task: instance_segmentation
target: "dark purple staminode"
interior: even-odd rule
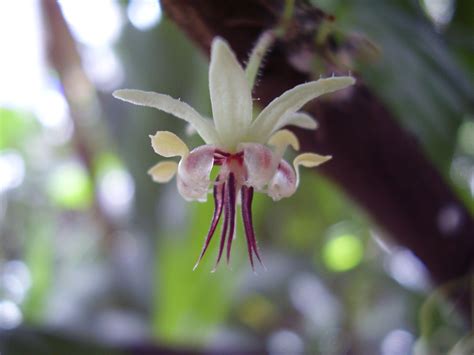
[[[226,259],[229,264],[231,251],[235,231],[236,207],[237,203],[237,192],[240,188],[242,205],[242,216],[247,243],[248,252],[252,270],[255,270],[254,266],[253,253],[262,265],[263,265],[259,254],[254,231],[253,226],[251,206],[253,197],[254,188],[240,184],[233,171],[226,174],[219,174],[215,181],[213,192],[214,202],[215,206],[212,221],[201,252],[197,262],[194,267],[196,268],[206,252],[219,223],[222,213],[224,213],[223,222],[221,228],[221,236],[218,254],[215,266],[213,271],[215,271],[222,257],[225,245],[227,241]],[[221,152],[216,152],[215,157],[215,165],[222,165],[228,160],[233,159],[236,165],[242,167],[242,153],[238,153],[234,155],[224,154]]]

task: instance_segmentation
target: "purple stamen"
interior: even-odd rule
[[[210,228],[208,233],[200,255],[193,269],[194,270],[196,269],[205,253],[214,234],[222,213],[223,207],[223,203],[226,183],[218,184],[219,177],[216,178],[216,183],[213,190],[214,201],[215,205],[214,212]]]
[[[252,268],[254,271],[253,254],[254,253],[262,266],[264,266],[262,262],[259,254],[257,245],[253,226],[251,206],[253,198],[253,187],[243,186],[241,190],[242,200],[242,215],[246,237],[247,240],[249,257]]]
[[[228,227],[230,216],[229,203],[227,202],[229,198],[229,185],[227,182],[224,187],[223,193],[224,209],[224,220],[221,231],[221,239],[219,249],[218,257],[214,268],[212,271],[213,272],[215,271],[221,259],[225,243]]]
[[[198,266],[206,251],[220,221],[222,213],[224,213],[224,219],[221,228],[221,233],[219,249],[217,258],[213,272],[215,271],[223,255],[225,245],[227,241],[226,259],[229,265],[232,245],[235,232],[236,196],[237,191],[236,172],[244,174],[238,166],[242,166],[243,162],[243,152],[231,154],[217,150],[214,153],[214,165],[220,165],[227,164],[231,167],[230,172],[218,176],[215,181],[213,191],[215,207],[211,225],[200,255],[195,265],[193,271]],[[242,216],[245,232],[249,257],[252,269],[255,271],[255,267],[253,258],[254,254],[262,266],[265,268],[260,257],[254,232],[251,207],[254,191],[253,187],[242,186],[241,190],[242,204]],[[218,181],[226,175],[227,179],[224,181]]]
[[[227,264],[230,260],[230,256],[231,248],[235,230],[235,223],[236,201],[236,193],[235,178],[233,173],[230,173],[228,180],[228,198],[227,202],[229,214],[229,233],[227,241]]]

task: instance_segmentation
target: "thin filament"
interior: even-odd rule
[[[233,173],[230,173],[228,180],[228,201],[227,201],[229,213],[229,231],[227,242],[227,264],[230,260],[230,255],[232,243],[234,237],[235,229],[235,223],[236,201],[236,193],[235,178]]]
[[[253,226],[252,213],[251,207],[253,198],[253,187],[242,186],[242,215],[247,241],[248,246],[249,258],[251,263],[252,269],[254,269],[253,258],[253,253],[254,253],[261,265],[264,266],[260,257],[256,240]]]
[[[218,256],[216,262],[215,266],[212,272],[215,272],[218,265],[222,256],[226,238],[229,222],[230,213],[229,208],[229,204],[227,203],[229,196],[228,189],[229,191],[229,185],[230,184],[226,183],[223,189],[223,194],[224,216],[224,220],[221,231],[221,237]]]
[[[214,201],[215,205],[214,212],[210,228],[209,230],[204,244],[200,255],[193,269],[194,270],[196,269],[205,253],[214,234],[217,226],[219,222],[223,209],[224,192],[225,188],[225,183],[217,184],[219,177],[216,178],[216,183],[213,190]]]

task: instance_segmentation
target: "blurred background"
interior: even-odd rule
[[[0,1],[0,354],[109,354],[140,353],[137,347],[156,344],[178,352],[188,349],[261,349],[271,354],[472,354],[472,339],[461,318],[431,285],[424,266],[410,251],[397,246],[353,202],[328,180],[311,172],[304,172],[299,190],[292,198],[273,203],[267,196],[257,195],[254,204],[254,219],[261,251],[267,270],[252,274],[241,229],[238,233],[230,266],[223,264],[212,274],[216,251],[215,240],[196,272],[192,270],[207,232],[213,208],[212,203],[186,203],[177,192],[175,184],[155,185],[145,172],[160,159],[150,147],[148,135],[160,130],[171,130],[184,137],[184,123],[155,110],[123,104],[110,96],[114,89],[127,87],[166,93],[186,101],[207,117],[211,114],[207,82],[208,61],[163,14],[158,0],[59,1],[60,15],[54,13],[55,1]],[[474,3],[468,0],[372,1],[315,0],[311,2],[336,16],[340,30],[356,33],[362,44],[363,59],[349,63],[400,119],[401,124],[419,139],[428,155],[472,213],[474,208],[474,121],[472,96],[474,81]],[[191,147],[200,143],[198,136],[186,139]]]

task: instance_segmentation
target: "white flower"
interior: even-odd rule
[[[155,182],[166,183],[176,174],[178,190],[186,200],[205,201],[209,192],[214,192],[215,210],[210,229],[196,266],[202,258],[216,229],[223,211],[224,215],[219,252],[216,265],[220,260],[227,240],[227,258],[228,260],[234,235],[237,194],[241,193],[242,214],[250,261],[253,269],[253,254],[260,260],[252,223],[251,206],[254,191],[266,193],[275,200],[291,196],[296,191],[299,181],[298,166],[314,167],[332,158],[311,153],[306,153],[296,156],[292,168],[282,157],[288,145],[295,150],[299,150],[299,143],[295,135],[282,127],[289,125],[316,130],[316,122],[306,114],[297,111],[307,102],[321,95],[345,88],[356,81],[351,77],[332,77],[298,85],[275,99],[253,119],[251,90],[246,74],[226,42],[220,38],[215,38],[212,44],[209,74],[209,83],[213,120],[205,118],[185,103],[164,94],[126,89],[115,91],[113,95],[117,98],[137,105],[153,107],[171,114],[188,122],[206,143],[190,151],[184,142],[172,132],[158,131],[151,139],[153,148],[157,154],[167,158],[180,157],[179,164],[174,161],[164,161],[157,164],[148,171]],[[209,176],[214,165],[220,167],[216,180],[212,183]]]

